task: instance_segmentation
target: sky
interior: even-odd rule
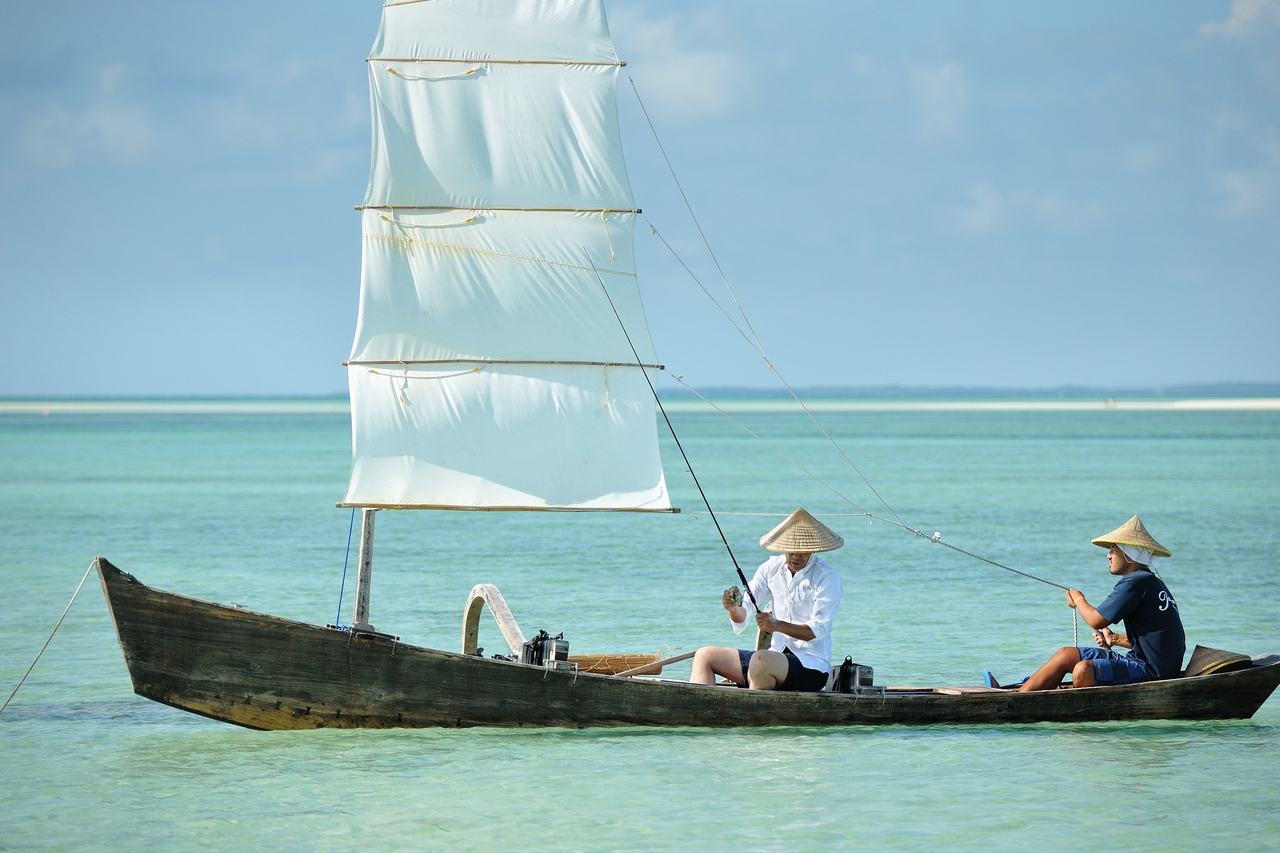
[[[696,387],[773,387],[768,370],[648,230],[654,225],[708,286],[725,293],[630,90],[634,80],[707,238],[778,372],[795,386],[1146,387],[1219,382],[1280,383],[1280,0],[1201,2],[806,2],[606,0],[614,41],[627,65],[619,79],[619,111],[632,186],[646,217],[635,229],[640,285],[659,359]],[[359,204],[368,178],[370,128],[365,62],[381,16],[378,2],[69,2],[4,3],[0,16],[0,396],[131,395],[275,395],[343,393],[357,306],[360,258]]]

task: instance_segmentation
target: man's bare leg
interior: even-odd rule
[[[702,647],[695,652],[690,682],[711,685],[715,684],[717,675],[727,678],[741,686],[745,686],[738,649],[720,647]]]
[[[1092,662],[1087,660],[1082,660],[1072,669],[1072,686],[1076,688],[1091,687],[1096,685],[1094,670]]]
[[[788,675],[789,665],[786,656],[782,653],[770,650],[762,650],[755,653],[751,658],[748,670],[748,681],[751,689],[766,690],[775,689],[783,683]]]
[[[1074,647],[1062,647],[1032,676],[1022,685],[1018,688],[1019,692],[1026,692],[1053,689],[1057,688],[1067,672],[1073,672],[1077,665],[1082,663],[1079,654],[1079,649]],[[1092,686],[1092,668],[1090,662],[1082,662],[1089,666],[1089,685],[1080,684],[1077,686]]]

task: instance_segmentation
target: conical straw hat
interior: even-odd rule
[[[1128,545],[1151,550],[1155,556],[1170,557],[1171,553],[1156,541],[1148,532],[1139,517],[1135,516],[1119,528],[1103,536],[1093,539],[1092,543],[1101,547],[1109,547],[1114,544]]]
[[[810,553],[832,551],[843,546],[845,540],[801,507],[760,539],[758,544],[769,550],[786,553]]]

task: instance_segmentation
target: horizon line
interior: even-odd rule
[[[1003,397],[1103,398],[1170,399],[1217,399],[1228,396],[1243,399],[1280,397],[1280,382],[1225,381],[1221,382],[1115,386],[1068,384],[1051,386],[1003,385],[911,385],[896,383],[873,385],[817,385],[796,387],[799,397],[868,397],[884,399],[900,395],[908,398],[935,397],[955,398],[969,395],[980,398]],[[349,401],[349,392],[344,389],[326,393],[152,393],[0,394],[0,406],[41,404],[138,403],[197,403]],[[771,398],[792,399],[787,389],[746,385],[712,385],[697,393],[720,398]],[[687,388],[658,386],[660,397],[697,399],[697,394]]]

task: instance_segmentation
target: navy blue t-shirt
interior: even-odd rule
[[[1158,680],[1179,676],[1185,651],[1185,636],[1176,603],[1162,580],[1146,569],[1139,569],[1121,577],[1110,595],[1095,609],[1113,625],[1123,620],[1125,632],[1134,645],[1130,654],[1147,662]]]

